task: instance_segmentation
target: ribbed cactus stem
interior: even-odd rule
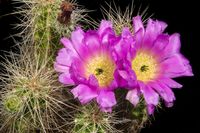
[[[49,58],[50,56],[50,52],[52,39],[51,37],[53,36],[51,32],[50,21],[51,21],[51,17],[50,13],[51,11],[51,7],[49,6],[45,7],[41,7],[39,14],[40,12],[40,14],[36,20],[35,24],[33,26],[35,31],[33,36],[34,40],[34,44],[36,48],[41,55],[40,55],[43,61]]]
[[[100,110],[96,104],[97,103],[92,103],[80,108],[81,112],[80,112],[75,115],[74,122],[74,127],[72,132],[75,133],[101,133],[114,132],[118,131],[113,127],[115,121],[111,120],[113,119],[112,114],[103,112]]]

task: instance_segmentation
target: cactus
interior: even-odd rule
[[[39,129],[42,132],[51,132],[48,130],[61,130],[57,122],[56,124],[57,119],[62,119],[58,112],[68,112],[64,110],[64,106],[69,106],[63,100],[69,99],[66,97],[62,99],[55,96],[55,92],[58,92],[64,87],[57,82],[57,76],[53,69],[48,65],[49,61],[40,62],[40,60],[29,51],[29,48],[27,48],[27,51],[23,51],[18,58],[16,55],[12,56],[12,60],[4,63],[5,74],[1,75],[1,79],[3,80],[4,84],[2,89],[1,100],[2,105],[1,108],[1,122],[3,122],[2,126],[0,131],[11,132],[15,133],[16,132],[30,132],[34,132]]]
[[[143,98],[140,99],[140,103],[135,107],[131,106],[124,98],[118,99],[119,105],[113,109],[113,113],[106,113],[101,111],[96,104],[92,102],[83,106],[74,101],[69,92],[68,87],[61,85],[58,81],[58,76],[53,67],[53,63],[56,53],[60,46],[59,45],[60,38],[64,36],[69,37],[71,33],[79,23],[83,21],[86,22],[85,15],[86,10],[81,8],[74,0],[13,0],[17,3],[24,3],[17,9],[16,13],[21,15],[21,23],[16,25],[16,28],[19,28],[23,30],[16,35],[22,37],[22,41],[18,44],[19,53],[10,52],[8,58],[5,58],[5,62],[1,63],[5,73],[2,73],[0,77],[3,83],[1,87],[0,100],[0,132],[23,133],[34,133],[38,132],[47,133],[51,132],[72,133],[114,133],[131,132],[135,133],[139,132],[144,125],[149,119],[147,112],[145,103]],[[111,20],[113,24],[115,32],[117,35],[121,34],[123,27],[129,27],[132,32],[134,31],[132,24],[132,17],[134,13],[133,3],[132,6],[126,8],[125,12],[121,11],[115,4],[113,9],[109,4],[109,10],[103,8],[105,18]],[[125,97],[125,92],[120,90],[120,95],[116,97]],[[141,13],[142,15],[145,22],[145,11]],[[92,22],[92,24],[97,24],[97,22]]]
[[[126,7],[125,10],[123,10],[116,5],[114,1],[113,4],[106,3],[107,7],[102,7],[102,11],[104,18],[104,19],[108,19],[108,20],[112,21],[114,28],[116,34],[119,35],[124,27],[128,27],[133,33],[134,30],[132,24],[132,17],[135,15],[141,15],[143,19],[144,22],[149,18],[153,15],[151,15],[147,14],[148,8],[147,6],[141,13],[141,6],[142,8],[141,4],[139,9],[137,9],[135,8],[135,4],[133,0],[131,5]]]
[[[16,25],[16,28],[24,29],[19,33],[18,32],[17,36],[21,36],[23,38],[22,43],[23,41],[23,45],[33,45],[36,47],[37,53],[40,51],[42,60],[46,60],[46,59],[54,56],[56,51],[60,47],[59,42],[61,37],[64,36],[68,37],[70,34],[79,23],[79,22],[84,21],[86,14],[83,13],[87,11],[85,9],[81,9],[81,7],[76,4],[76,1],[72,0],[65,0],[67,1],[61,0],[13,0],[17,3],[23,3],[22,7],[17,8],[15,13],[19,13],[21,16],[21,23]],[[66,20],[62,22],[61,23],[62,19]]]
[[[53,68],[53,60],[55,53],[59,47],[59,41],[62,36],[69,36],[79,22],[84,20],[85,14],[84,16],[85,9],[80,9],[81,7],[73,0],[69,0],[65,1],[61,0],[12,0],[16,3],[21,3],[21,7],[16,7],[14,14],[20,14],[21,23],[16,25],[15,27],[23,30],[15,36],[21,36],[22,40],[19,43],[18,47],[19,54],[10,51],[8,58],[5,58],[5,62],[1,63],[1,64],[4,69],[5,73],[1,73],[1,78],[4,84],[1,86],[2,92],[0,98],[1,124],[0,131],[14,133],[18,132],[22,133],[39,131],[44,133],[49,132],[66,132],[70,129],[62,129],[62,123],[66,123],[70,122],[60,115],[63,112],[67,118],[71,117],[66,114],[70,114],[67,108],[72,107],[65,102],[70,98],[62,95],[61,92],[63,87],[57,80],[58,77]],[[71,9],[66,8],[70,5]]]
[[[114,112],[110,113],[106,113],[101,111],[96,104],[97,103],[91,103],[85,106],[79,107],[79,111],[75,114],[74,119],[74,127],[72,132],[75,133],[119,133],[122,131],[117,129],[116,129],[115,125],[120,123],[124,123],[126,121],[122,121],[120,120],[116,117]]]

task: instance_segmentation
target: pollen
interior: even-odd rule
[[[153,80],[157,77],[159,69],[158,63],[155,57],[150,53],[146,51],[139,51],[136,55],[135,59],[132,60],[132,68],[135,72],[138,80],[145,82],[147,82]]]
[[[87,78],[91,75],[94,75],[98,81],[100,87],[106,87],[111,83],[114,78],[114,76],[113,75],[116,67],[113,61],[108,55],[104,54],[98,54],[90,58],[86,61],[85,68],[85,75]]]

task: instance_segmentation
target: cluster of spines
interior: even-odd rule
[[[68,108],[73,108],[73,105],[68,105],[68,94],[62,95],[61,91],[63,87],[58,81],[58,77],[53,67],[53,58],[59,46],[59,41],[62,36],[69,36],[70,34],[78,23],[83,17],[81,14],[84,10],[77,8],[73,10],[69,20],[69,24],[60,24],[57,20],[58,14],[61,12],[60,7],[63,2],[62,0],[16,0],[15,3],[19,3],[22,5],[16,9],[18,10],[14,14],[20,14],[21,23],[15,26],[23,30],[16,35],[21,37],[22,41],[18,43],[18,53],[12,52],[5,58],[5,62],[1,63],[4,72],[1,73],[1,79],[3,83],[1,87],[1,108],[0,106],[1,114],[1,124],[0,131],[4,132],[17,133],[35,132],[39,131],[44,133],[49,132],[68,132],[70,129],[63,127],[62,123],[67,124],[71,116],[70,109]],[[76,5],[75,1],[65,1],[66,3]]]

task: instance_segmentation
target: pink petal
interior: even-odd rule
[[[168,107],[172,107],[174,103],[172,102],[165,102],[165,106]]]
[[[54,64],[54,69],[58,72],[69,72],[69,67],[67,66],[62,65],[57,63],[56,61]]]
[[[155,110],[155,106],[153,105],[147,105],[147,110],[149,115],[152,115],[153,114]]]
[[[169,87],[172,88],[182,88],[182,85],[173,80],[169,78],[162,78],[158,80],[163,83]]]
[[[100,36],[101,46],[105,46],[104,47],[106,46],[109,47],[109,45],[108,45],[112,40],[116,38],[115,34],[113,30],[114,29],[108,28],[106,29],[105,30]]]
[[[83,30],[79,27],[74,31],[72,32],[71,37],[72,43],[74,48],[78,54],[81,59],[84,59],[85,56],[88,55],[88,49],[86,45],[85,45],[83,41],[85,36],[85,34]]]
[[[150,18],[147,24],[146,31],[148,34],[156,35],[160,34],[166,29],[167,25],[165,22],[159,21],[155,20],[157,21],[154,21],[151,19]]]
[[[142,83],[139,83],[140,88],[142,93],[143,93],[145,101],[146,101],[147,105],[155,105],[156,106],[158,104],[159,100],[159,95],[150,87],[149,86]]]
[[[67,38],[63,37],[63,39],[62,37],[60,41],[65,47],[66,48],[74,52],[75,54],[76,52],[71,41]]]
[[[157,82],[158,83],[150,83],[149,85],[157,91],[165,101],[165,102],[169,103],[173,103],[173,102],[175,99],[174,93],[172,92],[170,88],[165,85],[165,84]]]
[[[107,112],[111,113],[112,112],[112,108],[111,107],[105,108],[101,107],[101,111],[103,112]]]
[[[150,18],[147,24],[146,31],[145,33],[144,40],[143,44],[147,46],[147,47],[151,47],[154,41],[156,40],[157,36],[163,32],[167,26],[167,24],[163,22],[159,21],[154,21],[151,19]]]
[[[130,101],[135,107],[139,102],[139,95],[137,89],[132,89],[134,90],[129,90],[126,96],[126,100]]]
[[[102,90],[97,98],[97,102],[100,106],[102,108],[110,108],[115,105],[116,105],[117,102],[116,101],[114,92],[110,91],[106,91]]]
[[[121,34],[122,38],[127,39],[132,39],[132,34],[128,27],[124,27]]]
[[[65,72],[67,73],[62,73],[59,77],[59,81],[64,84],[69,85],[74,85],[75,84],[73,80],[71,79],[70,74],[70,73]]]
[[[127,54],[127,50],[128,52],[134,44],[135,43],[133,39],[132,34],[128,28],[123,28],[122,35],[121,33],[121,38],[115,43],[114,48],[115,51],[119,59],[123,58],[122,59],[126,58]]]
[[[71,37],[72,42],[74,47],[76,50],[79,49],[79,48],[81,45],[85,34],[83,30],[79,27],[74,31],[72,32]]]
[[[89,77],[88,84],[94,87],[98,87],[99,85],[98,81],[94,75],[90,75]]]
[[[86,85],[82,84],[79,85],[73,89],[71,91],[75,98],[78,98],[81,103],[84,104],[88,103],[89,102],[93,99],[98,96],[97,92],[91,88]]]
[[[130,76],[129,75],[127,71],[123,70],[118,70],[118,72],[121,77],[122,78],[126,80],[128,80]]]
[[[107,90],[113,90],[117,89],[118,85],[117,81],[116,80],[115,78],[110,84],[108,89],[107,87]]]
[[[76,57],[76,55],[74,55],[74,54],[71,50],[64,48],[63,48],[58,52],[58,56],[56,58],[56,62],[61,65],[70,67],[74,57]]]
[[[98,35],[99,33],[100,37],[102,36],[106,29],[111,28],[112,30],[112,22],[110,21],[102,20],[100,26],[98,30]]]
[[[128,89],[132,89],[136,84],[136,78],[135,74],[132,70],[128,70],[128,68],[126,71],[122,69],[123,70],[117,70],[115,74],[115,78],[118,83],[118,84],[120,87],[124,87]]]
[[[140,16],[137,16],[133,18],[133,24],[134,32],[136,32],[141,29],[145,30],[144,29],[144,28],[142,20]]]
[[[90,52],[92,52],[100,48],[100,42],[99,37],[97,33],[93,31],[90,31],[86,32],[85,36],[83,42],[84,40],[85,45],[89,48]]]
[[[136,32],[134,38],[136,42],[135,43],[135,49],[140,49],[142,47],[143,43],[144,34],[144,30],[142,29],[140,29],[140,30]]]
[[[180,39],[180,35],[177,33],[174,34],[169,37],[169,43],[168,44],[163,51],[163,58],[166,58],[173,55],[174,54],[181,52],[180,51],[181,44]]]
[[[162,56],[163,51],[168,44],[169,42],[169,36],[168,35],[160,34],[162,35],[158,35],[158,36],[153,45],[152,44],[152,49],[151,49],[156,55],[157,53],[158,58],[161,54]]]
[[[75,58],[74,57],[73,62],[70,68],[70,72],[71,76],[76,83],[77,84],[83,83],[87,84],[87,81],[85,75],[84,77],[84,72],[83,61],[79,58]]]
[[[162,68],[161,72],[167,77],[173,78],[183,76],[193,76],[192,70],[188,60],[180,54],[176,54],[171,57],[170,57],[162,62],[160,64],[161,70]]]

